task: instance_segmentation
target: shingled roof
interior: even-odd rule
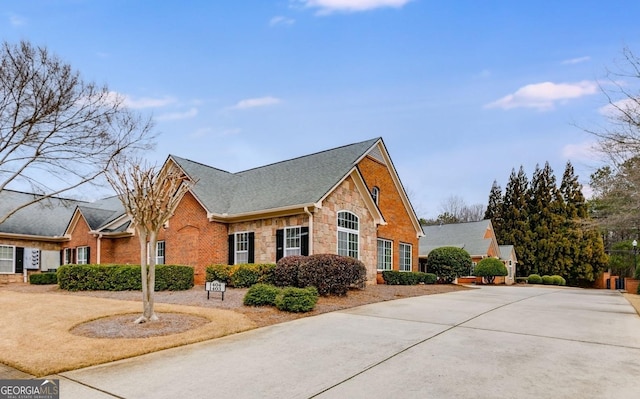
[[[419,253],[420,257],[426,257],[430,251],[438,247],[449,246],[461,248],[468,252],[472,257],[486,255],[493,239],[484,238],[486,230],[490,227],[490,220],[481,220],[483,221],[474,222],[450,224],[427,226],[422,226],[425,236],[420,238],[419,245]]]
[[[377,138],[328,150],[260,167],[236,173],[232,173],[172,155],[169,157],[191,178],[197,181],[193,188],[192,192],[211,214],[226,215],[235,215],[296,206],[311,205],[321,200],[340,182],[351,172],[356,165],[381,139]]]

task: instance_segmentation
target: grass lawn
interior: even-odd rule
[[[145,338],[90,338],[72,334],[70,330],[76,326],[85,322],[108,316],[127,314],[139,314],[143,311],[141,302],[40,293],[24,293],[8,291],[0,291],[0,314],[2,318],[0,325],[0,362],[38,377],[126,358],[160,350],[220,337],[253,328],[257,325],[247,317],[234,311],[190,306],[156,303],[155,308],[157,313],[183,313],[203,317],[211,321],[203,326],[177,334]]]

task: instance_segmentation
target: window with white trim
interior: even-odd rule
[[[0,273],[14,273],[15,271],[14,267],[15,251],[15,247],[13,246],[0,245]]]
[[[64,248],[63,251],[63,264],[65,264],[65,265],[74,263],[73,256],[73,249],[71,248]]]
[[[412,271],[412,245],[410,244],[400,243],[399,248],[399,255],[400,259],[399,268],[400,271]]]
[[[377,270],[381,271],[388,270],[392,270],[392,241],[378,238],[377,241]]]
[[[371,194],[373,199],[377,206],[379,204],[378,200],[379,202],[380,189],[376,186],[374,186],[371,190]]]
[[[78,247],[77,250],[77,264],[88,264],[89,260],[89,249],[88,245],[83,247]]]
[[[301,227],[289,227],[284,229],[284,256],[301,255]]]
[[[159,265],[165,264],[165,241],[157,241],[156,244],[156,264]]]
[[[358,259],[359,253],[359,220],[357,215],[347,211],[339,211],[338,216],[337,232],[338,234],[338,255],[352,257]]]
[[[248,263],[249,255],[249,232],[242,232],[240,233],[235,233],[235,249],[234,251],[235,255],[234,260],[235,258],[235,264],[244,264]]]

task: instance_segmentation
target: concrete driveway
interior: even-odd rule
[[[231,398],[619,398],[638,398],[640,394],[640,318],[626,300],[616,291],[542,287],[509,287],[499,286],[391,301],[284,323],[198,344],[168,350],[131,359],[61,374],[61,398]]]

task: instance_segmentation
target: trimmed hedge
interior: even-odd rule
[[[561,276],[557,275],[553,275],[552,277],[551,275],[552,280],[552,284],[555,285],[563,286],[566,285],[566,280]]]
[[[30,274],[29,279],[30,284],[38,285],[58,284],[57,275],[55,272],[44,272],[46,273]]]
[[[275,264],[249,264],[227,265],[216,264],[206,267],[206,281],[212,281],[216,280],[224,282],[230,287],[241,288],[245,288],[250,287],[258,283],[272,283],[274,278]]]
[[[463,276],[467,274],[472,264],[472,259],[468,252],[463,249],[455,247],[440,247],[432,250],[429,254],[426,262],[428,271],[437,275],[441,282],[446,283],[452,283],[455,278],[459,276]]]
[[[282,311],[295,312],[307,312],[313,310],[318,300],[318,290],[314,287],[300,288],[292,287],[288,287],[281,290],[275,298],[275,304],[276,308]]]
[[[259,283],[252,286],[247,292],[243,300],[243,304],[247,306],[275,306],[276,296],[280,293],[281,289],[275,286],[263,283]]]
[[[548,275],[543,275],[542,278],[542,283],[545,285],[553,285],[553,277]]]
[[[493,258],[484,258],[477,264],[474,270],[474,273],[476,276],[485,277],[489,283],[489,284],[493,284],[496,276],[507,276],[508,272],[506,266],[499,259]]]
[[[298,278],[299,265],[305,262],[308,256],[293,255],[295,256],[289,256],[279,259],[274,270],[274,276],[273,281],[274,285],[282,287],[288,286],[299,287]]]
[[[437,276],[431,273],[415,272],[408,272],[392,271],[388,270],[382,272],[382,276],[385,284],[392,285],[415,285],[420,283],[429,284],[434,284],[437,280]]]
[[[542,284],[543,281],[541,276],[537,274],[532,274],[528,276],[527,282],[530,284]]]
[[[113,291],[136,290],[142,290],[140,265],[63,265],[57,271],[59,288],[71,291],[102,290]],[[156,265],[155,272],[155,283],[154,290],[159,291],[165,291],[188,290],[194,286],[194,270],[191,266],[171,265]]]
[[[320,295],[324,296],[333,295],[342,296],[347,294],[349,287],[354,286],[363,288],[366,281],[366,269],[363,263],[356,259],[349,257],[330,254],[318,254],[309,256],[299,264],[298,271],[298,287],[302,288],[311,286],[315,287]]]

